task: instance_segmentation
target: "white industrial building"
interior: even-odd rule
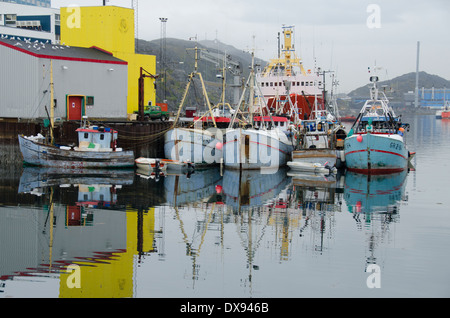
[[[53,43],[58,43],[60,39],[60,11],[61,10],[49,7],[49,3],[42,1],[21,1],[21,3],[27,3],[30,5],[7,2],[0,0],[0,34],[3,38],[7,37],[14,37],[29,38],[33,40],[41,40],[45,41],[49,40]],[[43,6],[33,5],[33,3],[38,3]]]
[[[128,68],[127,62],[114,57],[110,53],[95,47],[89,48],[71,47],[38,41],[32,41],[8,37],[0,40],[0,118],[8,119],[45,119],[50,109],[52,81],[53,83],[53,96],[56,105],[54,115],[56,119],[67,120],[79,120],[85,115],[91,118],[108,120],[127,119],[127,96],[128,86],[127,82]]]

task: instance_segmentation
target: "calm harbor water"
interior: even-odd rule
[[[217,168],[197,171],[191,175],[168,175],[152,178],[140,175],[133,171],[115,171],[107,174],[57,175],[47,169],[27,168],[1,168],[0,214],[0,297],[29,298],[113,297],[136,298],[210,298],[395,297],[450,297],[449,247],[450,239],[450,197],[448,190],[450,171],[450,121],[438,120],[433,116],[403,117],[412,126],[407,138],[409,150],[416,152],[410,171],[394,175],[371,177],[346,172],[336,178],[309,178],[281,169],[276,173],[221,171]]]

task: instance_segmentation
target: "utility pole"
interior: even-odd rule
[[[160,73],[162,76],[163,86],[162,99],[164,103],[167,98],[166,97],[166,85],[167,81],[166,74],[166,25],[168,18],[159,18],[161,22],[161,26],[160,47]]]

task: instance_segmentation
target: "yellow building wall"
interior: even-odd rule
[[[60,9],[61,25],[61,43],[71,46],[88,47],[95,46],[110,52],[116,57],[128,62],[128,82],[127,113],[132,113],[138,109],[138,82],[141,67],[152,74],[156,74],[156,57],[152,55],[135,54],[135,40],[134,9],[111,6],[92,7],[64,7]],[[145,82],[144,97],[144,103],[146,104],[150,101],[155,105],[156,99],[156,92],[153,84],[153,80],[146,78]]]
[[[145,213],[142,214],[142,224],[140,228],[138,212],[134,209],[129,207],[126,212],[127,216],[127,220],[126,251],[115,253],[109,260],[97,259],[92,259],[92,262],[76,262],[80,267],[80,288],[73,287],[69,286],[68,281],[72,279],[70,273],[63,271],[60,275],[60,298],[133,298],[135,286],[138,282],[134,282],[133,277],[135,265],[139,253],[138,248],[138,237],[142,237],[141,247],[143,253],[150,253],[155,252],[153,244],[154,240],[155,224],[155,209],[151,208]],[[143,232],[138,236],[139,230]]]

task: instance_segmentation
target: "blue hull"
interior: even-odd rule
[[[363,173],[367,173],[378,174],[398,172],[405,170],[408,166],[408,152],[401,136],[393,134],[376,134],[366,133],[368,134],[353,135],[345,139],[345,161],[348,170]]]

